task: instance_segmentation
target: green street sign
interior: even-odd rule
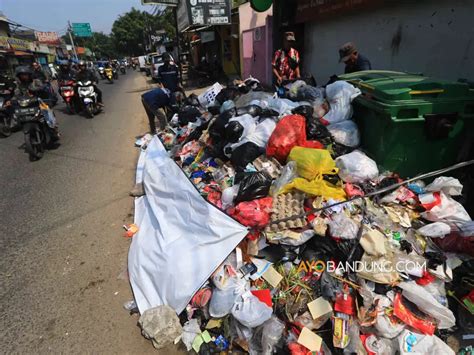
[[[80,37],[90,37],[92,36],[92,32],[91,27],[89,23],[72,23],[72,29],[75,36]]]

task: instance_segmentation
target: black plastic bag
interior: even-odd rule
[[[201,113],[196,107],[187,105],[181,108],[178,113],[178,121],[181,126],[187,125],[190,122],[196,122],[197,118],[201,116]]]
[[[229,121],[233,116],[232,112],[228,111],[226,111],[217,117],[209,128],[209,134],[212,140],[213,144],[225,140],[226,135],[226,131],[225,127]]]
[[[308,105],[302,105],[293,109],[292,112],[294,114],[298,114],[303,116],[306,118],[306,122],[308,122],[308,120],[312,120],[314,110],[312,106]]]
[[[237,87],[233,86],[231,87],[227,87],[223,89],[217,94],[216,98],[215,98],[218,103],[223,104],[225,101],[229,100],[233,100],[238,97],[240,93]]]
[[[246,201],[250,201],[268,196],[272,180],[267,173],[263,172],[253,172],[249,173],[246,173],[240,181],[239,184],[240,184],[238,193],[235,200],[235,203]]]
[[[237,109],[237,116],[241,116],[245,114],[249,114],[254,117],[261,116],[263,111],[261,107],[256,105],[247,105],[249,106],[242,107]]]
[[[233,121],[229,123],[225,129],[226,138],[228,142],[233,143],[234,143],[238,142],[242,135],[244,130],[244,127],[237,121]]]
[[[252,142],[247,142],[234,149],[231,156],[231,160],[232,164],[236,171],[236,172],[240,172],[244,170],[247,165],[252,162],[261,155],[265,152],[265,149],[258,146]]]

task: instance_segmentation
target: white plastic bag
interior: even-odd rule
[[[336,142],[344,145],[350,147],[355,147],[359,146],[360,142],[360,134],[357,125],[351,120],[346,120],[334,124],[330,124],[327,128]]]
[[[443,237],[451,232],[451,227],[445,223],[441,222],[436,222],[424,226],[418,229],[417,232],[422,235],[428,237]]]
[[[405,329],[398,338],[399,354],[402,355],[419,355],[423,354],[442,355],[455,355],[455,352],[445,343],[438,337],[434,335],[427,335],[419,334],[409,330]]]
[[[351,104],[352,100],[361,94],[360,89],[356,88],[352,85],[344,81],[337,81],[326,87],[326,97],[329,102],[330,106],[330,111],[322,118],[331,124],[349,119],[352,117],[353,110]]]
[[[201,332],[199,324],[197,319],[195,318],[186,322],[183,327],[183,333],[181,339],[181,340],[185,345],[188,352],[191,351],[193,342],[196,336],[200,334]]]
[[[291,101],[292,100],[281,98],[274,98],[268,101],[268,108],[273,110],[279,113],[281,115],[280,116],[292,114],[291,113],[292,110],[300,105],[299,103]]]
[[[223,190],[223,192],[221,198],[222,205],[222,209],[225,210],[233,205],[234,200],[237,195],[240,186],[241,185],[237,184]]]
[[[286,185],[292,181],[297,177],[297,163],[294,161],[289,161],[283,168],[281,174],[273,183],[271,187],[270,192],[273,197],[276,197],[281,189]]]
[[[439,221],[444,222],[451,225],[461,225],[472,220],[469,215],[462,205],[443,192],[440,192],[441,203],[435,206],[428,211],[421,214],[423,218],[433,222]]]
[[[332,220],[329,223],[329,228],[331,236],[333,237],[345,239],[354,239],[357,237],[359,226],[355,221],[348,217],[343,213],[339,213],[332,216]]]
[[[240,301],[238,300],[234,305],[232,309],[232,315],[243,325],[247,327],[252,328],[256,327],[262,324],[266,321],[272,317],[273,311],[271,307],[262,302],[249,291],[243,294]]]
[[[268,118],[257,124],[254,130],[249,133],[245,136],[243,134],[240,141],[236,143],[230,145],[232,151],[241,145],[246,143],[251,142],[262,148],[266,148],[268,141],[276,126],[276,122],[272,119]]]
[[[212,296],[209,305],[209,313],[212,317],[219,318],[223,317],[230,313],[236,301],[248,288],[248,284],[244,279],[240,279],[236,277],[232,277],[228,282],[226,288],[220,289],[216,287],[213,290]]]
[[[360,183],[364,182],[368,180],[375,179],[379,173],[376,162],[371,159],[361,152],[356,150],[348,154],[339,157],[335,159],[336,165],[339,169],[338,175],[344,182],[355,183]]]
[[[458,181],[460,180],[450,177],[441,176],[437,178],[430,184],[425,187],[425,190],[432,192],[441,191],[448,195],[453,196],[458,196],[462,194],[463,185]]]
[[[403,290],[402,295],[417,306],[420,310],[438,320],[438,329],[449,329],[455,325],[456,320],[454,315],[450,309],[442,305],[428,292],[424,288],[413,281],[401,282],[398,286]]]

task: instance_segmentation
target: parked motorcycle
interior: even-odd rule
[[[59,84],[59,92],[65,103],[69,114],[73,114],[77,111],[76,98],[74,87],[75,83],[72,79],[68,81],[60,81]]]
[[[114,82],[113,73],[113,69],[111,68],[105,68],[104,73],[105,71],[105,76],[107,79],[109,83],[113,83]]]
[[[10,109],[7,105],[13,95],[12,91],[4,88],[5,84],[0,82],[0,136],[7,137],[11,135],[12,131],[18,126],[18,122],[16,120],[13,116]]]
[[[53,142],[59,139],[59,138],[54,128],[50,127],[44,112],[48,112],[49,106],[36,96],[25,95],[12,100],[12,104],[14,111],[14,116],[18,121],[24,133],[25,145],[26,152],[28,153],[31,161],[38,160],[42,158],[46,149],[50,147]]]
[[[98,104],[97,98],[97,94],[94,89],[93,83],[90,81],[83,82],[79,80],[77,84],[78,91],[78,95],[84,111],[88,118],[92,118],[102,110]]]

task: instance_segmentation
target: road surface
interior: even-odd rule
[[[139,151],[134,146],[135,137],[145,132],[147,127],[145,114],[141,105],[140,95],[149,85],[142,74],[131,70],[112,85],[101,81],[106,110],[91,120],[79,115],[70,116],[62,112],[64,108],[62,103],[55,108],[62,133],[61,147],[53,151],[47,151],[42,160],[31,163],[22,148],[23,136],[20,132],[0,141],[0,217],[0,344],[2,353],[157,353],[148,341],[143,338],[137,325],[138,315],[130,316],[123,308],[123,303],[132,299],[126,272],[126,260],[130,240],[123,237],[122,224],[132,221],[133,201],[127,194],[133,186],[135,167]]]

